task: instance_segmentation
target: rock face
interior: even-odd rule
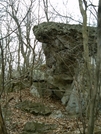
[[[77,71],[78,67],[78,63],[83,63],[83,55],[82,57],[83,47],[82,28],[82,26],[80,25],[72,25],[60,23],[50,22],[45,22],[33,27],[33,31],[36,38],[39,42],[42,42],[42,46],[46,59],[47,70],[45,78],[47,79],[47,81],[56,87],[56,90],[54,90],[54,93],[59,97],[62,99],[62,103],[67,105],[66,107],[68,111],[72,111],[73,112],[78,113],[79,109],[78,99],[77,99],[72,96],[76,96],[73,93],[74,90],[72,84],[73,86],[74,77]],[[92,54],[92,52],[96,52],[96,35],[95,37],[96,32],[96,28],[90,27],[88,27],[89,38],[88,42],[90,51],[90,57]]]

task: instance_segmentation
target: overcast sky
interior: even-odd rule
[[[81,21],[81,14],[80,13],[78,0],[50,0],[51,4],[55,7],[56,7],[56,11],[57,9],[60,13],[60,10],[62,14],[64,15],[68,14],[67,15],[71,14],[71,16],[72,16],[76,19],[80,19]],[[95,23],[96,23],[96,21],[95,17],[90,14],[90,12],[88,12],[88,16],[92,18],[92,24]],[[87,2],[91,1],[93,4],[94,5],[98,6],[98,0],[87,0]],[[90,10],[95,14],[96,14],[93,8],[89,7]],[[88,18],[88,22],[89,24],[89,20]],[[97,11],[97,8],[96,9]]]

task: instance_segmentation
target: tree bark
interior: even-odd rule
[[[1,105],[0,108],[0,134],[7,134],[7,130],[5,124],[2,114]]]
[[[2,88],[0,93],[0,97],[1,99],[1,95],[4,90],[4,61],[3,52],[3,48],[1,42],[0,43],[1,52],[2,60]],[[1,105],[0,106],[0,134],[7,134],[7,132],[6,128],[2,114]]]
[[[97,63],[96,67],[95,82],[94,91],[91,93],[93,93],[92,96],[92,101],[91,99],[92,103],[91,101],[90,112],[90,118],[88,128],[88,134],[93,134],[94,126],[94,121],[95,107],[97,97],[97,93],[99,88],[100,78],[100,73],[101,69],[100,71],[101,67],[101,0],[99,0],[98,11],[98,18],[97,33],[97,58],[96,59]]]
[[[91,72],[90,67],[89,55],[88,40],[87,24],[87,15],[86,10],[87,12],[87,1],[85,0],[79,0],[79,5],[83,20],[82,32],[83,38],[84,55],[85,67],[86,71],[87,69],[88,85],[89,85],[88,89],[89,93],[88,91],[89,98],[89,102],[88,106],[89,104],[88,109],[90,110],[86,112],[88,113],[89,111],[88,128],[88,134],[93,134],[94,128],[94,121],[95,123],[94,119],[95,107],[96,98],[97,90],[97,86],[96,81],[94,87],[96,88],[93,88],[93,78],[90,72]],[[83,3],[85,8],[84,10],[83,5]],[[94,75],[95,77],[95,74]]]

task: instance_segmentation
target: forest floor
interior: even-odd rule
[[[44,104],[46,105],[44,106],[50,106],[53,111],[56,110],[60,110],[63,114],[66,113],[65,108],[58,99],[48,97],[40,98],[33,97],[30,93],[30,91],[29,89],[25,89],[17,92],[12,92],[7,94],[7,93],[2,95],[1,104],[2,102],[3,112],[5,114],[3,114],[6,121],[7,131],[8,129],[8,134],[20,134],[22,131],[25,124],[29,121],[34,121],[43,122],[51,124],[56,124],[58,126],[57,129],[52,132],[52,134],[79,134],[81,129],[82,132],[82,122],[79,121],[81,120],[74,117],[69,116],[69,115],[64,118],[52,118],[49,116],[37,116],[20,110],[15,108],[15,106],[18,102],[22,101],[29,100],[33,102],[40,102]],[[101,118],[98,119],[96,125],[101,126]],[[80,127],[80,131],[79,129]]]

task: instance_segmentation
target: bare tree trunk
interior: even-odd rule
[[[100,78],[100,73],[101,69],[100,71],[101,67],[101,0],[99,0],[98,13],[98,19],[97,34],[97,42],[98,40],[97,45],[97,59],[96,57],[97,63],[96,67],[95,82],[94,89],[93,89],[91,102],[90,109],[90,114],[88,128],[88,134],[93,134],[94,128],[94,119],[95,115],[94,117],[95,113],[95,108],[97,100],[97,93],[99,88]]]
[[[87,14],[86,13],[87,7],[86,3],[84,3],[85,7],[85,11],[83,8],[83,4],[82,0],[79,0],[79,5],[81,13],[83,20],[82,32],[83,40],[84,54],[84,59],[87,67],[88,65],[89,67],[89,59],[88,61],[89,57],[89,53],[88,44],[88,39],[87,26]]]
[[[100,77],[101,65],[101,0],[99,0],[98,13],[98,20],[97,33],[97,42],[98,40],[97,45],[97,64],[96,71],[97,83],[97,87],[100,81]]]
[[[4,90],[4,62],[3,49],[1,42],[0,43],[1,52],[2,62],[1,60],[2,64],[2,88],[0,92],[0,99],[2,94],[2,93]],[[2,114],[1,105],[0,106],[0,134],[7,134],[7,132],[6,128]]]
[[[0,108],[0,134],[7,134],[7,132],[4,120],[2,114],[1,105]]]
[[[1,54],[2,60],[1,62],[2,66],[1,78],[2,76],[1,81],[1,86],[2,88],[0,92],[0,98],[4,90],[4,73],[5,69],[3,68],[5,68],[4,63],[4,54],[3,47],[0,41]]]
[[[48,11],[48,0],[43,0],[44,8],[44,10],[47,22],[49,22]]]
[[[26,25],[26,39],[28,44],[26,45],[25,41],[24,43],[22,28],[21,27],[21,23],[17,15],[18,11],[18,10],[15,9],[15,6],[13,2],[10,6],[11,8],[11,12],[7,11],[8,14],[12,17],[16,24],[18,29],[17,28],[18,32],[17,30],[17,35],[19,43],[19,52],[20,50],[24,61],[24,62],[23,66],[24,64],[23,70],[25,70],[24,73],[26,70],[27,66],[29,65],[29,61],[30,53],[31,52],[29,44],[30,42],[30,37],[31,23],[31,10],[33,1],[31,0],[31,3],[28,9],[27,8],[27,12],[24,21],[25,19]],[[19,3],[17,6],[18,6],[17,9],[19,7]],[[20,56],[19,54],[18,59]],[[26,51],[25,49],[26,46]],[[20,64],[19,62],[18,64]]]
[[[88,79],[88,86],[89,84],[88,89],[88,93],[89,101],[87,113],[89,112],[89,116],[88,119],[89,117],[88,126],[88,134],[93,134],[94,128],[94,113],[95,109],[96,93],[97,93],[94,88],[92,90],[93,85],[92,86],[93,80],[93,79],[91,75],[90,65],[89,56],[88,40],[87,25],[87,12],[86,14],[87,8],[87,1],[85,0],[79,0],[79,5],[81,13],[83,20],[82,32],[83,38],[84,55],[85,67],[87,74],[88,74],[86,79]],[[83,5],[84,3],[84,7],[83,9]],[[91,92],[92,91],[92,94]]]

